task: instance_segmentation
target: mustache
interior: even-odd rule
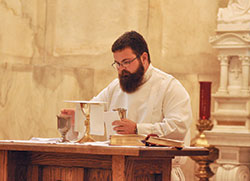
[[[130,76],[131,74],[129,71],[125,70],[123,70],[120,75],[122,77],[126,76]]]

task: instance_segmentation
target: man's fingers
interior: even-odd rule
[[[135,123],[130,120],[126,119],[122,119],[120,120],[116,120],[112,122],[113,127],[114,125],[113,131],[114,129],[117,133],[121,134],[125,134],[134,133],[134,125]]]
[[[117,125],[116,127],[115,125],[113,129],[117,131],[118,130],[123,130],[123,126],[121,125]]]
[[[120,120],[116,120],[112,122],[112,125],[122,125],[122,124]]]
[[[117,133],[121,134],[125,134],[125,131],[123,130],[118,130]]]

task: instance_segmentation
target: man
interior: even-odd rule
[[[117,69],[118,74],[118,78],[113,81],[92,100],[106,101],[105,110],[110,111],[117,108],[123,108],[127,109],[127,113],[126,118],[112,122],[115,131],[120,134],[129,134],[133,133],[140,134],[156,134],[163,137],[179,140],[184,140],[186,145],[189,145],[190,141],[189,129],[192,121],[192,113],[189,95],[183,86],[174,77],[155,68],[151,64],[150,55],[148,49],[147,43],[141,35],[134,31],[125,33],[116,40],[112,46],[112,50],[114,58],[113,66]],[[184,163],[186,158],[176,157],[173,162],[173,167],[171,176],[171,180],[178,180],[183,181],[185,178],[179,166]]]
[[[112,50],[114,58],[113,66],[118,71],[118,78],[114,80],[102,91],[95,97],[92,100],[107,102],[105,105],[105,111],[111,111],[117,108],[123,108],[127,109],[127,113],[126,118],[112,122],[115,131],[120,134],[156,134],[163,137],[180,140],[185,140],[186,145],[189,145],[190,139],[189,134],[189,130],[192,120],[192,114],[189,96],[184,87],[174,77],[159,70],[152,66],[147,44],[143,37],[138,33],[134,31],[125,33],[116,40],[112,46]],[[180,169],[176,164],[179,164],[181,159],[179,157],[173,161],[172,178],[171,180],[185,180]],[[63,110],[61,114],[72,114],[75,112],[71,110]]]
[[[140,34],[134,31],[126,32],[115,41],[112,48],[114,59],[113,65],[117,70],[119,78],[112,81],[101,93],[92,99],[107,102],[105,109],[106,111],[110,111],[116,108],[123,108],[127,109],[127,118],[113,122],[114,128],[115,131],[120,134],[129,134],[133,133],[144,134],[157,134],[157,135],[173,139],[184,140],[192,121],[192,114],[189,95],[179,81],[172,76],[161,71],[155,68],[151,65],[150,56],[146,42]]]

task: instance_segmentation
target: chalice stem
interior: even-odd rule
[[[65,132],[63,133],[62,134],[62,142],[68,141],[66,139],[66,132]]]
[[[96,141],[90,136],[90,108],[89,106],[91,105],[86,104],[82,107],[85,107],[85,111],[83,111],[84,115],[86,116],[85,125],[86,128],[85,131],[83,138],[82,138],[77,142],[81,143],[88,142],[92,142]]]

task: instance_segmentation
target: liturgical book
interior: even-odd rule
[[[179,148],[183,148],[184,146],[184,142],[179,140],[175,140],[161,137],[158,137],[158,136],[154,134],[146,135],[128,134],[116,134],[110,136],[110,145],[125,146],[162,146]]]

